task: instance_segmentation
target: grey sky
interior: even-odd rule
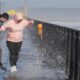
[[[59,7],[64,8],[80,8],[80,0],[0,0],[1,1],[5,3],[3,6],[3,8],[8,9],[6,8],[10,9],[14,8],[15,9],[18,7],[22,7],[20,6],[24,5],[24,1],[27,2],[29,8],[30,7],[50,7],[61,8]]]
[[[2,7],[11,9],[12,8],[16,8],[22,6],[24,4],[24,0],[1,0],[3,4],[2,3]]]
[[[80,0],[26,0],[28,1],[28,5],[34,7],[55,7],[60,8],[58,7],[65,8],[63,7],[68,8],[80,8]]]

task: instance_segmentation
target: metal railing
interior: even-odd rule
[[[65,71],[65,73],[68,77],[69,80],[80,80],[80,48],[79,50],[80,46],[80,31],[75,29],[69,28],[66,27],[53,24],[50,24],[45,22],[37,21],[37,24],[39,24],[39,23],[43,25],[42,30],[42,37],[41,41],[42,47],[43,58],[44,56],[43,61],[44,62],[50,65],[55,68],[59,68]]]

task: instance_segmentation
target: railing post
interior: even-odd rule
[[[74,78],[75,74],[74,76],[75,72],[75,57],[76,53],[75,55],[76,51],[76,46],[75,48],[76,44],[76,32],[73,30],[71,30],[71,48],[70,61],[70,70],[69,79],[72,80],[76,80]]]
[[[67,76],[69,76],[70,68],[70,58],[71,46],[71,33],[70,29],[66,28],[66,36],[67,34],[66,43],[66,71],[65,71]]]
[[[75,62],[75,72],[74,79],[76,80],[80,80],[80,32],[77,32],[76,35],[76,49]]]

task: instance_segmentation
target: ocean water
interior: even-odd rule
[[[80,8],[27,8],[27,13],[28,17],[34,19],[43,21],[52,22],[80,22]]]
[[[80,30],[80,8],[27,8],[27,15],[29,18],[37,20],[46,22],[59,25],[71,28]]]

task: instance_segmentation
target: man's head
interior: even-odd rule
[[[7,13],[3,13],[2,16],[2,21],[4,21],[4,22],[8,20],[9,19],[9,15]]]
[[[21,22],[23,19],[23,14],[21,12],[17,12],[14,16],[13,19],[14,17],[15,22]]]

